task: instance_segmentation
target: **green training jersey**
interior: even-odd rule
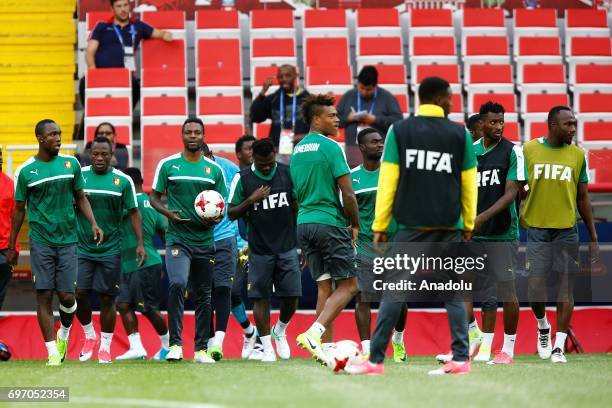
[[[142,218],[143,240],[147,258],[145,263],[140,268],[136,256],[137,241],[128,217],[124,218],[122,225],[121,254],[121,271],[124,273],[130,273],[139,269],[161,264],[161,258],[156,249],[153,242],[153,236],[158,231],[165,231],[167,224],[165,217],[159,213],[151,206],[149,196],[144,193],[137,193],[137,203]]]
[[[17,168],[14,176],[15,194],[15,200],[25,202],[27,210],[27,216],[30,229],[29,236],[32,241],[49,246],[67,246],[77,242],[76,221],[74,202],[74,191],[83,189],[83,179],[81,173],[81,168],[75,157],[59,154],[49,162],[38,161],[35,156],[29,159]]]
[[[156,170],[152,188],[159,193],[167,193],[169,210],[180,210],[178,217],[191,220],[186,223],[177,223],[169,222],[166,240],[167,245],[171,245],[177,242],[194,246],[210,246],[214,244],[214,228],[207,227],[196,213],[194,203],[198,194],[205,190],[216,190],[227,200],[227,190],[222,169],[217,163],[203,156],[196,162],[192,162],[185,159],[182,152],[162,159],[159,163]]]
[[[294,187],[294,195],[299,205],[297,224],[314,223],[323,224],[343,228],[347,226],[347,220],[344,215],[342,206],[340,202],[337,179],[350,172],[343,150],[336,141],[317,133],[309,133],[295,146],[290,163],[290,172]]]
[[[81,213],[77,217],[78,248],[79,253],[91,256],[106,256],[120,253],[122,220],[126,212],[137,207],[137,203],[134,186],[131,178],[120,171],[111,167],[105,174],[99,174],[95,173],[90,165],[82,169],[82,174],[84,181],[84,191],[90,203],[96,222],[104,233],[104,241],[99,245],[94,241],[90,223]]]
[[[578,183],[589,183],[587,162],[584,150],[572,144],[559,147],[553,147],[548,144],[545,137],[529,141],[523,148],[529,176],[529,191],[521,215],[521,224],[525,227],[560,229],[572,228],[576,225],[577,195]]]
[[[506,177],[506,181],[518,181],[523,182],[527,180],[527,169],[521,145],[515,145],[511,151],[510,162],[510,166]],[[509,228],[504,234],[494,235],[481,235],[475,234],[474,239],[482,241],[486,240],[493,241],[513,241],[519,239],[519,225],[517,207],[514,201],[509,207],[511,220]],[[498,144],[489,148],[484,147],[484,138],[482,138],[473,143],[474,152],[477,157],[483,156],[493,150]]]

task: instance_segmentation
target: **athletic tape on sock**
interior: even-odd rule
[[[76,299],[72,307],[67,307],[63,306],[60,302],[59,308],[62,312],[67,313],[71,313],[75,312],[77,308],[77,304]]]

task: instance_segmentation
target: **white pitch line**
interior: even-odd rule
[[[123,406],[158,408],[221,408],[220,405],[204,403],[175,401],[171,400],[140,399],[124,398],[108,398],[86,397],[69,397],[69,403],[98,404],[108,406],[114,405]]]

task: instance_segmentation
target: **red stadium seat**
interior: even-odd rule
[[[359,68],[364,65],[387,64],[403,64],[404,60],[403,55],[402,42],[400,37],[359,37],[357,44],[357,61]]]
[[[578,64],[576,67],[576,81],[573,87],[575,94],[579,93],[606,92],[612,92],[612,65],[586,64]]]
[[[590,178],[589,184],[610,183],[612,182],[612,166],[609,165],[612,161],[612,150],[608,149],[588,149],[588,163],[590,170]]]
[[[271,9],[267,10],[251,10],[250,15],[250,34],[251,38],[293,38],[295,35],[295,29],[293,11],[290,9]]]
[[[141,110],[142,116],[187,116],[188,112],[187,107],[187,100],[185,97],[177,96],[172,97],[164,96],[159,97],[143,97],[142,101]]]
[[[267,138],[269,135],[271,127],[271,122],[272,121],[268,120],[267,121],[259,123],[253,123],[253,134],[256,138],[260,139],[263,138]]]
[[[197,73],[198,92],[205,94],[242,95],[242,77],[240,67],[225,67],[206,66],[198,68]]]
[[[107,97],[99,98],[90,98],[88,97],[86,101],[86,107],[85,112],[87,117],[102,116],[131,116],[131,103],[130,98],[126,97],[116,98]]]
[[[197,42],[197,68],[210,67],[216,67],[220,69],[241,67],[240,42],[238,39],[202,39]]]
[[[268,89],[268,95],[276,91],[278,86],[278,82],[277,78],[278,68],[277,66],[258,66],[253,68],[253,73],[251,77],[251,88],[252,94],[254,98],[258,95],[262,88],[263,82],[268,78],[272,78],[273,82],[272,86]]]
[[[518,44],[518,38],[523,36],[540,37],[553,37],[558,36],[557,17],[557,10],[552,8],[544,9],[532,9],[514,8],[514,44]]]
[[[587,37],[610,37],[607,15],[605,10],[587,9],[565,9],[565,28],[566,44],[570,43],[571,38],[576,36]]]
[[[409,14],[409,36],[411,37],[415,36],[430,35],[441,36],[454,35],[453,19],[451,10],[447,9],[412,9]]]
[[[464,8],[463,12],[462,33],[462,37],[471,36],[487,35],[491,36],[506,35],[506,29],[505,25],[504,12],[502,9],[483,8]]]
[[[578,118],[579,122],[584,121],[595,121],[599,120],[612,121],[612,93],[579,93],[574,99],[574,111],[578,113]]]
[[[183,145],[181,137],[181,125],[146,125],[142,127],[141,140],[141,166],[144,183],[142,188],[146,191],[150,191],[153,180],[158,163],[164,158],[177,153],[183,150]]]
[[[406,79],[407,75],[406,72],[405,65],[388,65],[375,65],[378,72],[378,84],[390,90],[390,92],[395,93],[391,88],[400,87],[397,89],[401,89],[401,93],[406,92]]]
[[[342,94],[353,87],[353,83],[352,78],[351,67],[347,65],[341,65],[337,66],[308,66],[306,73],[306,88],[312,93],[323,93]]]
[[[205,10],[197,10],[195,14],[196,30],[196,39],[211,38],[240,38],[240,29],[238,13],[236,10],[223,10],[207,9]]]
[[[415,37],[413,40],[413,46],[411,50],[411,55],[416,56],[456,56],[455,37]]]
[[[465,73],[465,88],[468,93],[480,93],[492,91],[499,93],[509,93],[514,91],[514,86],[512,68],[510,64],[476,64],[468,67]]]
[[[551,93],[559,93],[567,91],[567,85],[565,81],[565,66],[562,64],[526,64],[518,68],[519,70],[517,78],[517,82],[519,89],[523,94],[544,92]]]
[[[418,65],[416,68],[416,75],[412,77],[412,88],[415,93],[418,86],[426,77],[435,76],[445,79],[449,82],[454,92],[461,92],[460,68],[458,64],[434,64],[430,65]]]
[[[304,31],[303,29],[304,38],[309,37],[333,37],[344,36],[348,37],[348,30],[346,14],[346,10],[342,9],[307,9],[304,13]]]
[[[185,12],[181,10],[165,10],[163,11],[144,11],[142,14],[142,21],[158,29],[169,30],[175,31],[176,30],[185,30]]]
[[[518,39],[518,48],[515,44],[515,53],[514,57],[517,64],[517,69],[519,69],[521,65],[526,64],[546,63],[549,64],[562,64],[561,47],[560,37],[541,37],[523,36]]]
[[[131,75],[128,69],[124,68],[112,68],[96,69],[94,68],[87,71],[86,80],[86,94],[90,97],[105,97],[109,96],[116,97],[131,97]]]
[[[86,19],[86,24],[88,35],[94,29],[98,22],[107,22],[113,20],[113,13],[109,11],[91,11],[87,12]]]
[[[467,64],[483,64],[487,63],[496,64],[504,64],[510,62],[508,46],[508,38],[505,36],[467,36],[463,45],[463,50],[464,62]]]
[[[581,57],[611,57],[612,55],[611,39],[604,37],[591,38],[587,37],[576,37],[571,40],[570,46],[568,49],[568,54],[570,58]]]
[[[293,38],[269,39],[265,39],[254,39],[251,44],[251,54],[252,58],[277,57],[290,57],[295,58],[295,43]]]
[[[356,33],[358,37],[365,36],[379,36],[390,37],[401,36],[401,30],[398,10],[394,8],[361,8],[356,10]]]
[[[526,104],[522,108],[525,113],[547,113],[555,106],[565,106],[569,105],[569,96],[566,92],[562,94],[533,94],[527,95],[526,100]]]
[[[541,121],[528,123],[530,125],[525,124],[524,143],[530,140],[548,135],[548,126],[545,119]]]
[[[520,127],[518,122],[506,121],[505,120],[504,127],[504,131],[503,135],[509,140],[513,142],[518,143],[521,141],[520,138]]]
[[[215,144],[226,144],[228,149],[233,149],[235,145],[236,140],[244,134],[244,128],[243,124],[206,124],[205,129],[205,139],[206,143]]]
[[[532,94],[522,94],[521,112],[521,116],[525,124],[525,140],[529,140],[533,124],[542,124],[546,125],[546,121],[549,110],[555,106],[569,106],[569,96],[566,91],[565,93],[551,94],[546,93]]]
[[[401,112],[406,116],[409,114],[409,102],[408,95],[404,93],[402,94],[394,94],[394,95],[397,100],[400,107]]]
[[[142,68],[173,68],[186,69],[186,56],[185,41],[182,39],[178,39],[168,42],[162,40],[152,39],[143,42],[141,52]]]
[[[205,123],[225,123],[223,124],[235,123],[242,124],[244,121],[242,96],[199,96],[197,99],[197,115],[200,116]]]
[[[348,38],[306,38],[305,57],[305,67],[318,66],[341,66],[350,64],[349,53]]]
[[[187,82],[185,69],[181,68],[146,68],[142,70],[141,85],[141,96],[159,96],[163,95],[170,96],[187,96]]]
[[[595,142],[604,142],[608,143],[612,148],[612,121],[588,121],[586,122],[579,123],[580,128],[578,134],[579,140],[584,143]]]

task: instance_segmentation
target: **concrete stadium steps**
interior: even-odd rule
[[[75,97],[75,85],[74,81],[75,63],[76,24],[73,17],[76,5],[75,0],[1,0],[0,5],[0,135],[4,150],[4,161],[9,162],[9,154],[6,150],[6,145],[35,145],[34,126],[40,119],[49,118],[55,120],[63,130],[65,143],[71,142],[75,121],[74,103]],[[24,161],[35,153],[35,151],[11,151],[10,156],[13,171]]]

